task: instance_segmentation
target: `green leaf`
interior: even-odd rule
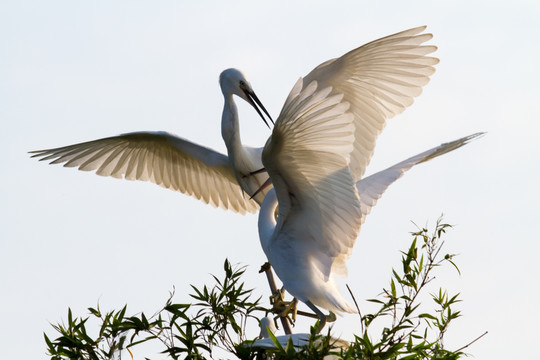
[[[436,320],[436,317],[430,314],[426,313],[423,313],[418,315],[419,318],[428,318],[426,319]]]
[[[396,298],[397,296],[397,294],[395,284],[393,278],[391,281],[391,291],[392,297]]]

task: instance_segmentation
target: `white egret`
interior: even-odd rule
[[[264,317],[260,319],[260,327],[261,329],[259,339],[250,344],[249,347],[257,349],[276,349],[276,344],[274,343],[274,339],[285,349],[288,345],[291,342],[295,350],[299,350],[303,347],[309,345],[309,340],[312,334],[306,333],[300,333],[277,336],[275,336],[276,328],[272,319],[268,317]],[[350,346],[349,342],[341,339],[331,338],[331,342],[334,348],[342,348],[345,350]],[[338,359],[338,356],[328,355],[323,358],[325,360],[334,359]],[[320,344],[320,339],[315,340],[315,344]]]
[[[258,222],[261,245],[269,261],[288,292],[313,310],[320,318],[319,331],[324,325],[327,318],[317,307],[328,309],[332,313],[357,312],[341,295],[335,281],[335,276],[346,276],[346,263],[366,216],[388,186],[413,166],[460,147],[481,134],[475,134],[440,146],[422,153],[364,179],[355,182],[350,166],[352,149],[355,143],[355,118],[343,96],[330,87],[321,88],[315,80],[305,87],[301,78],[290,93],[276,122],[271,136],[264,147],[262,160],[274,186],[267,194],[262,204]],[[276,206],[279,214],[275,220]]]
[[[262,149],[242,145],[239,132],[238,111],[232,95],[237,95],[252,105],[268,126],[268,124],[257,104],[272,122],[271,117],[258,98],[243,73],[236,69],[227,69],[221,73],[219,81],[224,98],[224,106],[222,114],[222,136],[227,148],[228,156],[180,137],[164,132],[135,132],[63,147],[30,152],[43,160],[52,160],[52,164],[64,163],[65,167],[76,167],[80,170],[88,171],[95,170],[98,175],[137,180],[150,181],[164,187],[190,195],[214,206],[240,213],[257,212],[265,194],[256,195],[254,199],[249,199],[267,178],[265,174],[246,176],[262,167],[261,156]]]
[[[270,117],[255,95],[249,83],[239,70],[229,69],[221,73],[220,84],[225,100],[222,117],[222,135],[227,148],[226,155],[165,132],[138,132],[57,148],[35,151],[34,156],[55,164],[62,163],[68,167],[77,167],[81,170],[96,170],[96,174],[132,180],[146,180],[189,195],[218,207],[241,213],[257,211],[267,189],[250,200],[244,193],[252,196],[266,178],[264,174],[245,176],[262,168],[261,157],[262,148],[254,148],[243,146],[240,140],[238,114],[232,95],[237,95],[252,104],[262,116],[255,103]],[[317,80],[320,88],[331,86],[332,94],[341,94],[350,105],[349,112],[353,115],[354,137],[350,166],[354,180],[360,179],[372,155],[377,136],[384,127],[387,119],[401,112],[413,102],[413,98],[421,93],[422,86],[428,82],[438,59],[426,55],[436,50],[436,46],[421,45],[432,38],[431,34],[423,33],[425,26],[404,31],[376,40],[349,52],[338,58],[329,60],[316,67],[304,79],[305,85]]]

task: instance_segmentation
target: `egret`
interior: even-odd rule
[[[227,148],[227,155],[165,132],[136,132],[58,148],[35,151],[33,156],[54,164],[63,163],[67,167],[77,167],[81,170],[95,170],[97,174],[132,180],[145,180],[192,196],[214,206],[242,213],[258,211],[267,189],[249,199],[266,179],[266,174],[256,172],[262,168],[261,158],[262,148],[245,147],[240,140],[238,114],[233,95],[237,95],[251,104],[265,120],[256,105],[271,119],[269,115],[255,95],[250,84],[239,70],[229,69],[220,74],[220,84],[225,101],[222,116],[222,136]],[[422,32],[427,28],[423,26],[404,31],[373,41],[351,51],[338,58],[329,60],[314,68],[304,79],[304,85],[316,81],[321,88],[331,87],[332,94],[341,94],[350,107],[349,112],[353,116],[354,140],[349,167],[355,180],[360,179],[372,155],[376,139],[386,124],[386,120],[406,109],[421,92],[434,70],[433,65],[438,64],[438,59],[427,55],[435,51],[435,46],[422,44],[432,38],[431,34]]]
[[[295,299],[303,302],[316,313],[320,320],[319,332],[328,319],[335,318],[335,314],[357,311],[341,295],[335,280],[335,276],[345,276],[347,272],[346,261],[350,255],[365,218],[387,187],[413,166],[458,148],[482,134],[478,133],[439,146],[412,157],[376,174],[356,181],[351,168],[352,158],[351,153],[355,144],[355,118],[344,95],[338,93],[331,87],[321,87],[315,80],[306,86],[301,78],[289,94],[262,153],[262,161],[274,187],[267,193],[260,210],[258,225],[261,245],[270,263],[286,289]],[[330,311],[329,317],[323,314],[319,307]],[[276,207],[278,215],[275,219]]]
[[[259,339],[248,345],[252,348],[259,349],[276,349],[276,345],[274,342],[274,338],[283,348],[287,348],[289,342],[291,342],[295,350],[299,350],[303,347],[308,346],[311,334],[307,333],[299,333],[279,336],[275,336],[276,329],[271,318],[267,317],[260,318],[260,327],[261,329]],[[345,350],[350,346],[349,342],[341,339],[331,338],[331,343],[334,348],[341,348]],[[324,357],[325,360],[337,358],[339,357],[328,355]],[[321,340],[316,338],[315,344],[319,344]]]
[[[239,96],[253,106],[264,121],[268,125],[263,113],[272,121],[271,117],[256,95],[244,74],[235,68],[222,71],[219,81],[224,98],[224,106],[222,114],[222,136],[227,148],[228,156],[180,137],[164,132],[134,132],[68,146],[30,152],[42,160],[52,160],[51,164],[65,163],[65,167],[76,167],[80,170],[88,171],[95,170],[98,175],[135,180],[150,181],[163,187],[182,192],[217,207],[240,213],[256,212],[264,197],[262,193],[250,198],[266,179],[266,175],[262,174],[248,175],[262,167],[261,156],[262,149],[242,145],[240,138],[238,112],[233,95]]]

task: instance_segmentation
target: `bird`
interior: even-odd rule
[[[482,134],[476,133],[433,148],[368,177],[356,181],[352,167],[352,154],[355,144],[355,117],[349,102],[331,86],[321,85],[315,80],[306,85],[301,77],[289,94],[262,153],[262,161],[273,185],[264,198],[258,218],[259,239],[265,254],[284,287],[295,299],[304,302],[319,318],[318,332],[322,329],[327,321],[333,321],[335,314],[358,312],[341,294],[337,285],[336,276],[347,276],[346,264],[366,217],[388,186],[414,166],[461,147]],[[319,308],[331,311],[326,316]]]
[[[260,194],[255,192],[266,179],[261,161],[262,147],[243,146],[240,138],[238,112],[232,95],[238,96],[251,104],[268,125],[258,106],[272,122],[271,117],[257,97],[245,75],[238,69],[231,68],[220,73],[220,84],[224,99],[221,126],[222,136],[227,149],[226,155],[167,132],[137,132],[56,148],[35,151],[31,151],[33,157],[81,170],[94,171],[99,175],[136,180],[150,181],[164,187],[187,194],[213,206],[243,214],[257,212],[269,188],[264,188]],[[423,44],[432,38],[432,34],[424,33],[425,25],[387,36],[363,45],[337,58],[330,59],[317,66],[304,77],[304,85],[316,80],[320,87],[331,87],[333,93],[339,93],[350,105],[349,111],[353,117],[355,139],[351,153],[350,169],[355,180],[360,179],[372,156],[377,137],[386,124],[386,120],[404,111],[422,91],[439,60],[427,55],[437,50],[436,46]]]
[[[473,140],[481,137],[486,134],[483,132],[478,132],[473,134],[445,143],[411,157],[383,170],[361,179],[355,183],[360,199],[361,213],[361,224],[365,223],[365,219],[382,195],[391,184],[403,176],[403,174],[414,166],[428,161],[459,148],[467,144]]]
[[[262,167],[261,158],[262,147],[257,148],[243,145],[240,138],[238,113],[233,94],[251,104],[268,127],[270,127],[262,112],[273,122],[272,118],[256,95],[245,75],[239,69],[229,68],[220,73],[219,82],[224,98],[221,127],[222,136],[227,148],[227,155],[167,132],[133,132],[67,146],[29,152],[41,160],[52,160],[51,164],[65,163],[64,167],[76,167],[80,170],[89,171],[95,170],[98,175],[135,180],[150,181],[163,187],[182,192],[213,206],[243,214],[257,212],[264,196],[264,191],[252,198],[255,191],[266,179],[264,174],[249,175]]]
[[[244,346],[256,349],[277,349],[277,344],[273,341],[276,341],[281,347],[285,349],[290,345],[287,344],[291,343],[295,351],[298,351],[304,347],[309,346],[311,335],[310,333],[298,333],[278,336],[274,335],[277,330],[271,318],[267,317],[264,317],[259,320],[260,332],[258,339],[252,342],[248,340]],[[350,345],[348,341],[336,338],[330,338],[333,349],[338,349],[340,348],[346,350]],[[337,359],[340,357],[333,355],[325,355],[324,360]],[[313,340],[314,344],[319,345],[321,341],[320,337]]]

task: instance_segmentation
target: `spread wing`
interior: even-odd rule
[[[361,222],[364,223],[366,216],[370,213],[373,206],[375,206],[377,201],[391,184],[400,178],[407,171],[416,165],[430,160],[434,158],[459,148],[485,133],[476,133],[471,135],[461,138],[451,142],[445,143],[403,161],[384,170],[367,177],[357,182],[356,186],[360,197],[362,217]]]
[[[51,164],[63,163],[67,167],[76,167],[80,170],[89,171],[95,170],[98,175],[135,180],[149,181],[166,188],[182,192],[213,206],[241,213],[258,211],[260,205],[243,192],[236,179],[226,155],[165,132],[135,132],[53,149],[32,151],[33,155],[41,160],[52,160]]]
[[[339,58],[330,60],[318,66],[305,77],[304,84],[309,84],[313,81],[317,81],[319,88],[332,87],[332,94],[343,94],[343,100],[350,104],[349,112],[354,115],[355,137],[354,150],[351,156],[350,167],[355,180],[361,179],[374,151],[376,139],[386,124],[386,120],[400,113],[413,103],[413,98],[420,95],[423,86],[429,82],[429,76],[435,72],[433,66],[439,62],[437,58],[426,56],[436,50],[435,46],[421,45],[432,38],[432,34],[422,33],[426,27],[424,26],[404,31],[373,41],[347,53]]]
[[[349,105],[342,101],[343,95],[334,93],[330,87],[320,89],[315,81],[304,87],[301,78],[294,87],[287,99],[270,137],[263,151],[263,163],[269,174],[277,194],[279,209],[278,225],[285,235],[284,239],[294,239],[294,243],[285,246],[297,247],[321,273],[327,280],[331,273],[343,273],[344,261],[350,253],[359,231],[360,223],[360,205],[356,189],[349,168],[349,155],[352,149],[354,138],[353,116],[347,112]]]

